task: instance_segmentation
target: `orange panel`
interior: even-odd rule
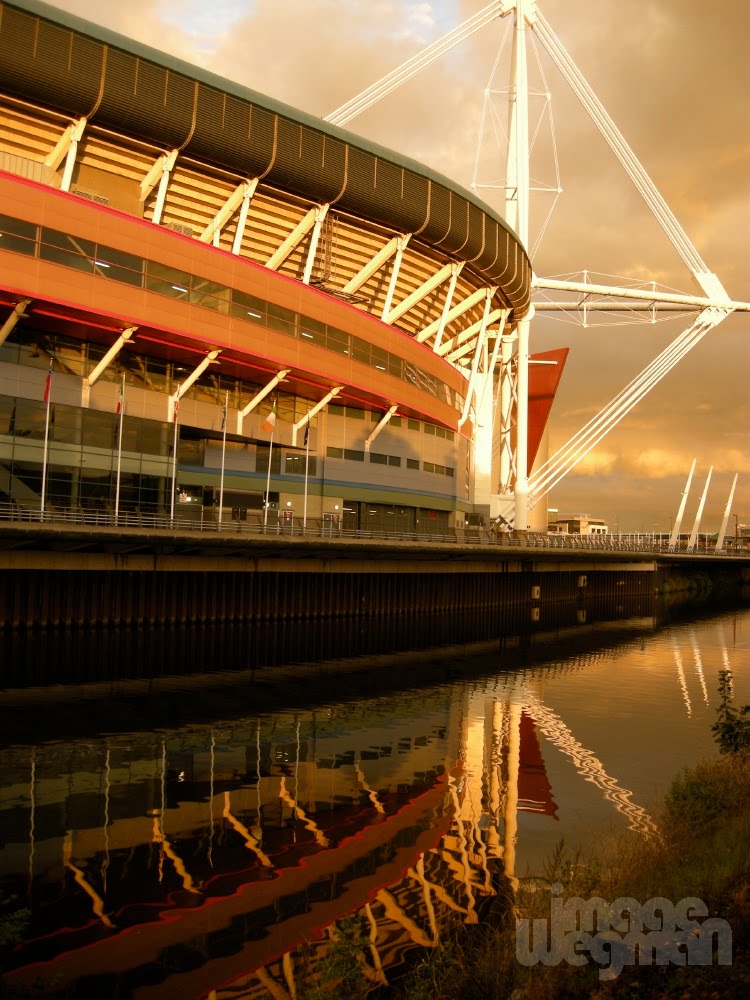
[[[532,468],[537,455],[569,351],[568,347],[537,354],[531,356],[529,365],[528,468]]]

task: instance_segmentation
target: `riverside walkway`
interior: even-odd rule
[[[0,510],[0,628],[264,621],[479,612],[497,616],[511,608],[527,609],[536,622],[545,603],[630,600],[683,584],[692,573],[736,588],[750,581],[750,552],[674,552],[648,543],[627,541],[611,536],[592,538],[535,534],[509,535],[471,527],[440,534],[340,530],[325,522],[263,524],[261,519],[225,522],[196,518],[123,515],[116,519],[105,511],[49,510],[43,517],[8,506]]]

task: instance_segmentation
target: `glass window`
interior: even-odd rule
[[[432,425],[428,423],[424,423],[424,430],[425,434],[435,436],[436,434],[436,429],[435,425]]]
[[[370,462],[376,464],[386,465],[388,462],[388,457],[386,454],[378,453],[370,453]]]
[[[406,463],[408,469],[419,470],[419,461],[415,459],[407,458]]]
[[[290,336],[295,336],[297,314],[293,311],[269,302],[267,308],[267,326],[271,329],[278,331]]]
[[[338,329],[329,327],[327,333],[327,345],[329,349],[345,355],[350,355],[350,338],[348,334]]]
[[[191,274],[151,261],[146,261],[146,289],[157,293],[185,301],[189,301]]]
[[[285,462],[285,470],[287,474],[301,475],[304,476],[307,464],[307,472],[308,476],[316,476],[316,460],[315,456],[309,456],[306,463],[306,456],[304,455],[286,455]]]
[[[366,411],[360,409],[347,406],[346,409],[346,416],[351,419],[361,420],[365,420]]]
[[[269,464],[269,454],[270,452],[271,469],[271,473],[281,473],[281,451],[278,447],[271,450],[270,445],[258,444],[256,447],[256,456],[255,471],[260,472],[267,473]]]
[[[401,467],[401,458],[397,456],[392,456],[388,456],[388,465],[392,466]]]
[[[408,362],[404,362],[403,367],[403,379],[407,382],[414,384],[419,384],[418,373],[414,365]]]
[[[353,461],[364,462],[364,451],[354,450],[348,449],[344,449],[344,457],[346,460]]]
[[[231,314],[239,319],[255,323],[260,323],[265,320],[267,305],[266,301],[256,297],[234,289],[231,292]]]
[[[403,377],[403,363],[401,358],[389,353],[388,356],[388,373],[400,379]]]
[[[329,414],[333,416],[345,416],[345,407],[342,405],[333,403],[329,403],[327,409]]]
[[[386,372],[388,369],[388,353],[380,348],[372,346],[371,349],[371,365],[377,369]]]
[[[199,466],[204,466],[204,446],[205,442],[201,440],[186,439],[182,436],[179,441],[178,452],[178,463]]]
[[[103,449],[117,448],[119,425],[119,420],[114,413],[103,412],[91,410],[83,410],[83,442],[85,446]],[[123,445],[125,435],[123,426]]]
[[[279,392],[277,396],[277,414],[280,419],[292,424],[296,421],[296,397],[288,393]],[[259,410],[260,414],[264,412],[262,404]],[[269,400],[269,413],[271,405]]]
[[[423,464],[423,470],[429,472],[434,472],[435,468],[434,463],[424,461]]]
[[[300,338],[322,347],[326,347],[326,324],[302,315],[300,318]]]
[[[230,289],[223,285],[201,277],[193,276],[190,294],[190,300],[193,304],[225,314],[229,312]]]
[[[371,352],[370,344],[357,337],[351,336],[351,354],[354,360],[370,365]]]
[[[46,405],[41,401],[36,401],[18,398],[15,403],[10,418],[11,434],[23,438],[40,439],[44,438],[46,418]]]
[[[408,420],[408,430],[414,430],[419,431],[421,426],[420,421],[410,418]]]
[[[0,396],[0,434],[7,434],[11,436],[15,434],[16,413],[17,403],[15,397],[5,396]]]
[[[453,478],[454,476],[455,471],[453,467],[446,467],[445,470],[445,474],[449,477]]]
[[[399,416],[393,416],[390,421],[390,424],[394,427],[401,427],[402,422],[402,418]]]
[[[173,433],[168,433],[173,429],[167,424],[162,422],[150,420],[143,420],[141,424],[141,447],[143,455],[158,456],[165,456],[171,452],[171,446],[173,438]],[[126,419],[125,428],[129,425]]]
[[[343,458],[343,448],[329,446],[326,451],[327,457],[339,459]]]
[[[96,273],[108,279],[131,285],[135,287],[142,287],[145,262],[143,258],[109,247],[97,245],[94,263]]]
[[[12,218],[4,215],[0,215],[0,248],[9,251],[30,255],[34,255],[36,250],[37,230],[37,225],[25,221]]]
[[[67,267],[90,273],[94,272],[95,243],[54,230],[42,227],[41,234],[40,257],[44,260]]]

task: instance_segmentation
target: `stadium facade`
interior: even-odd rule
[[[503,449],[512,449],[510,350],[515,322],[529,312],[531,268],[525,249],[505,222],[478,199],[430,169],[284,105],[33,0],[0,5],[0,501],[22,510],[113,510],[132,517],[159,514],[205,519],[227,519],[269,518],[289,525],[304,516],[345,529],[442,532],[487,518]],[[566,353],[560,350],[530,369],[530,463],[539,447]]]

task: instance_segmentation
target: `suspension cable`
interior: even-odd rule
[[[398,67],[325,117],[325,121],[338,126],[344,125],[376,103],[442,55],[456,46],[496,18],[504,16],[514,9],[514,0],[494,0],[490,4]]]

